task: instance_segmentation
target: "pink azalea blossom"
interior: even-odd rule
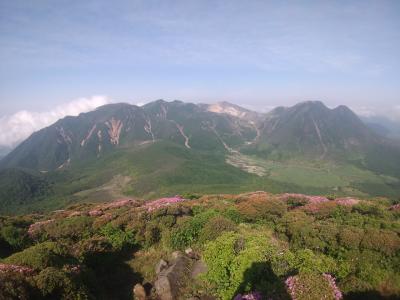
[[[168,206],[172,204],[178,203],[187,200],[185,199],[184,199],[179,196],[174,196],[176,197],[167,198],[163,198],[146,203],[144,206],[149,212],[160,208],[163,207]]]
[[[104,214],[102,210],[97,209],[89,211],[89,216],[100,216]]]
[[[0,273],[12,272],[16,272],[20,273],[24,275],[30,275],[34,273],[34,270],[30,268],[22,266],[17,265],[7,264],[0,263]]]
[[[126,206],[130,206],[139,203],[135,200],[130,198],[125,198],[127,199],[122,199],[115,201],[114,201],[103,206],[102,207],[103,209],[107,209],[118,208]]]
[[[338,300],[342,299],[343,297],[342,293],[341,292],[337,286],[335,280],[335,278],[329,274],[325,273],[323,275],[325,279],[329,282],[329,284],[332,289],[334,293],[335,299]]]
[[[290,295],[291,295],[292,299],[294,300],[298,299],[296,297],[299,291],[300,288],[301,290],[302,285],[299,281],[299,280],[298,276],[291,276],[286,279],[285,283]],[[337,286],[334,278],[330,274],[324,273],[323,276],[328,282],[330,287],[331,287],[333,295],[335,299],[336,300],[340,300],[344,297],[343,296],[341,292]]]
[[[254,291],[256,292],[251,292],[247,294],[241,295],[243,294],[239,294],[234,297],[234,300],[261,300],[262,298],[262,297],[261,293]]]
[[[346,198],[339,198],[335,199],[335,202],[340,205],[348,206],[352,206],[357,204],[361,201],[360,200],[348,197]]]

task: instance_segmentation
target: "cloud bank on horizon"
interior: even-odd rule
[[[107,96],[93,96],[88,98],[80,98],[58,106],[49,111],[37,112],[22,110],[8,116],[4,116],[0,117],[0,146],[12,148],[25,139],[34,132],[50,125],[62,118],[66,116],[76,116],[81,113],[90,111],[102,105],[110,103],[111,101]]]

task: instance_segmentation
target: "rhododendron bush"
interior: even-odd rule
[[[149,299],[157,299],[155,283],[163,267],[170,271],[178,249],[185,257],[185,263],[179,272],[184,272],[174,293],[184,300],[191,297],[244,300],[277,299],[329,299],[336,300],[356,295],[364,299],[384,296],[394,300],[400,297],[400,274],[399,267],[400,239],[399,235],[400,217],[396,202],[385,199],[360,200],[355,198],[296,194],[275,195],[259,191],[238,195],[176,196],[148,201],[126,198],[106,203],[81,204],[50,213],[0,218],[0,299],[132,299],[132,288],[137,285],[142,286]]]

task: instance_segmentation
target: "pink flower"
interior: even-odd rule
[[[103,211],[102,210],[94,209],[96,210],[89,211],[89,216],[99,216],[103,215]]]
[[[341,292],[337,286],[335,280],[335,278],[329,274],[328,273],[324,273],[323,275],[325,279],[329,282],[329,284],[332,289],[336,300],[339,300],[343,298],[343,296]]]
[[[392,205],[390,208],[390,210],[396,210],[394,211],[400,210],[400,203],[398,204]]]
[[[12,272],[16,272],[20,273],[24,275],[30,275],[34,273],[34,270],[30,268],[22,266],[17,265],[7,264],[0,263],[0,273]]]
[[[122,199],[115,201],[112,202],[107,204],[102,207],[104,209],[118,208],[126,206],[128,206],[132,205],[137,204],[137,201],[133,199],[127,198],[126,199]]]
[[[152,211],[153,211],[162,207],[168,206],[172,204],[178,203],[187,200],[177,196],[169,198],[163,198],[146,203],[144,206],[149,212]]]
[[[360,200],[348,197],[346,198],[341,198],[335,199],[335,202],[340,205],[348,206],[352,206],[357,204],[361,201]]]
[[[261,293],[254,291],[256,292],[251,292],[247,294],[241,295],[243,294],[239,294],[234,297],[234,300],[261,300],[262,298],[262,297]]]

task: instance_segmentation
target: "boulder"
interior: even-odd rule
[[[195,279],[201,274],[203,274],[207,272],[207,266],[204,261],[200,260],[197,260],[193,265],[191,276],[194,280]]]
[[[164,269],[168,267],[168,263],[164,260],[162,258],[156,266],[155,269],[156,274],[158,274]]]
[[[192,260],[181,252],[177,251],[172,254],[172,259],[168,267],[160,271],[158,275],[154,285],[158,296],[160,300],[173,300],[178,298],[179,294],[179,290],[184,286],[186,281],[191,275],[191,268]]]
[[[137,300],[146,300],[146,292],[144,287],[140,284],[136,284],[133,289],[134,299]]]

